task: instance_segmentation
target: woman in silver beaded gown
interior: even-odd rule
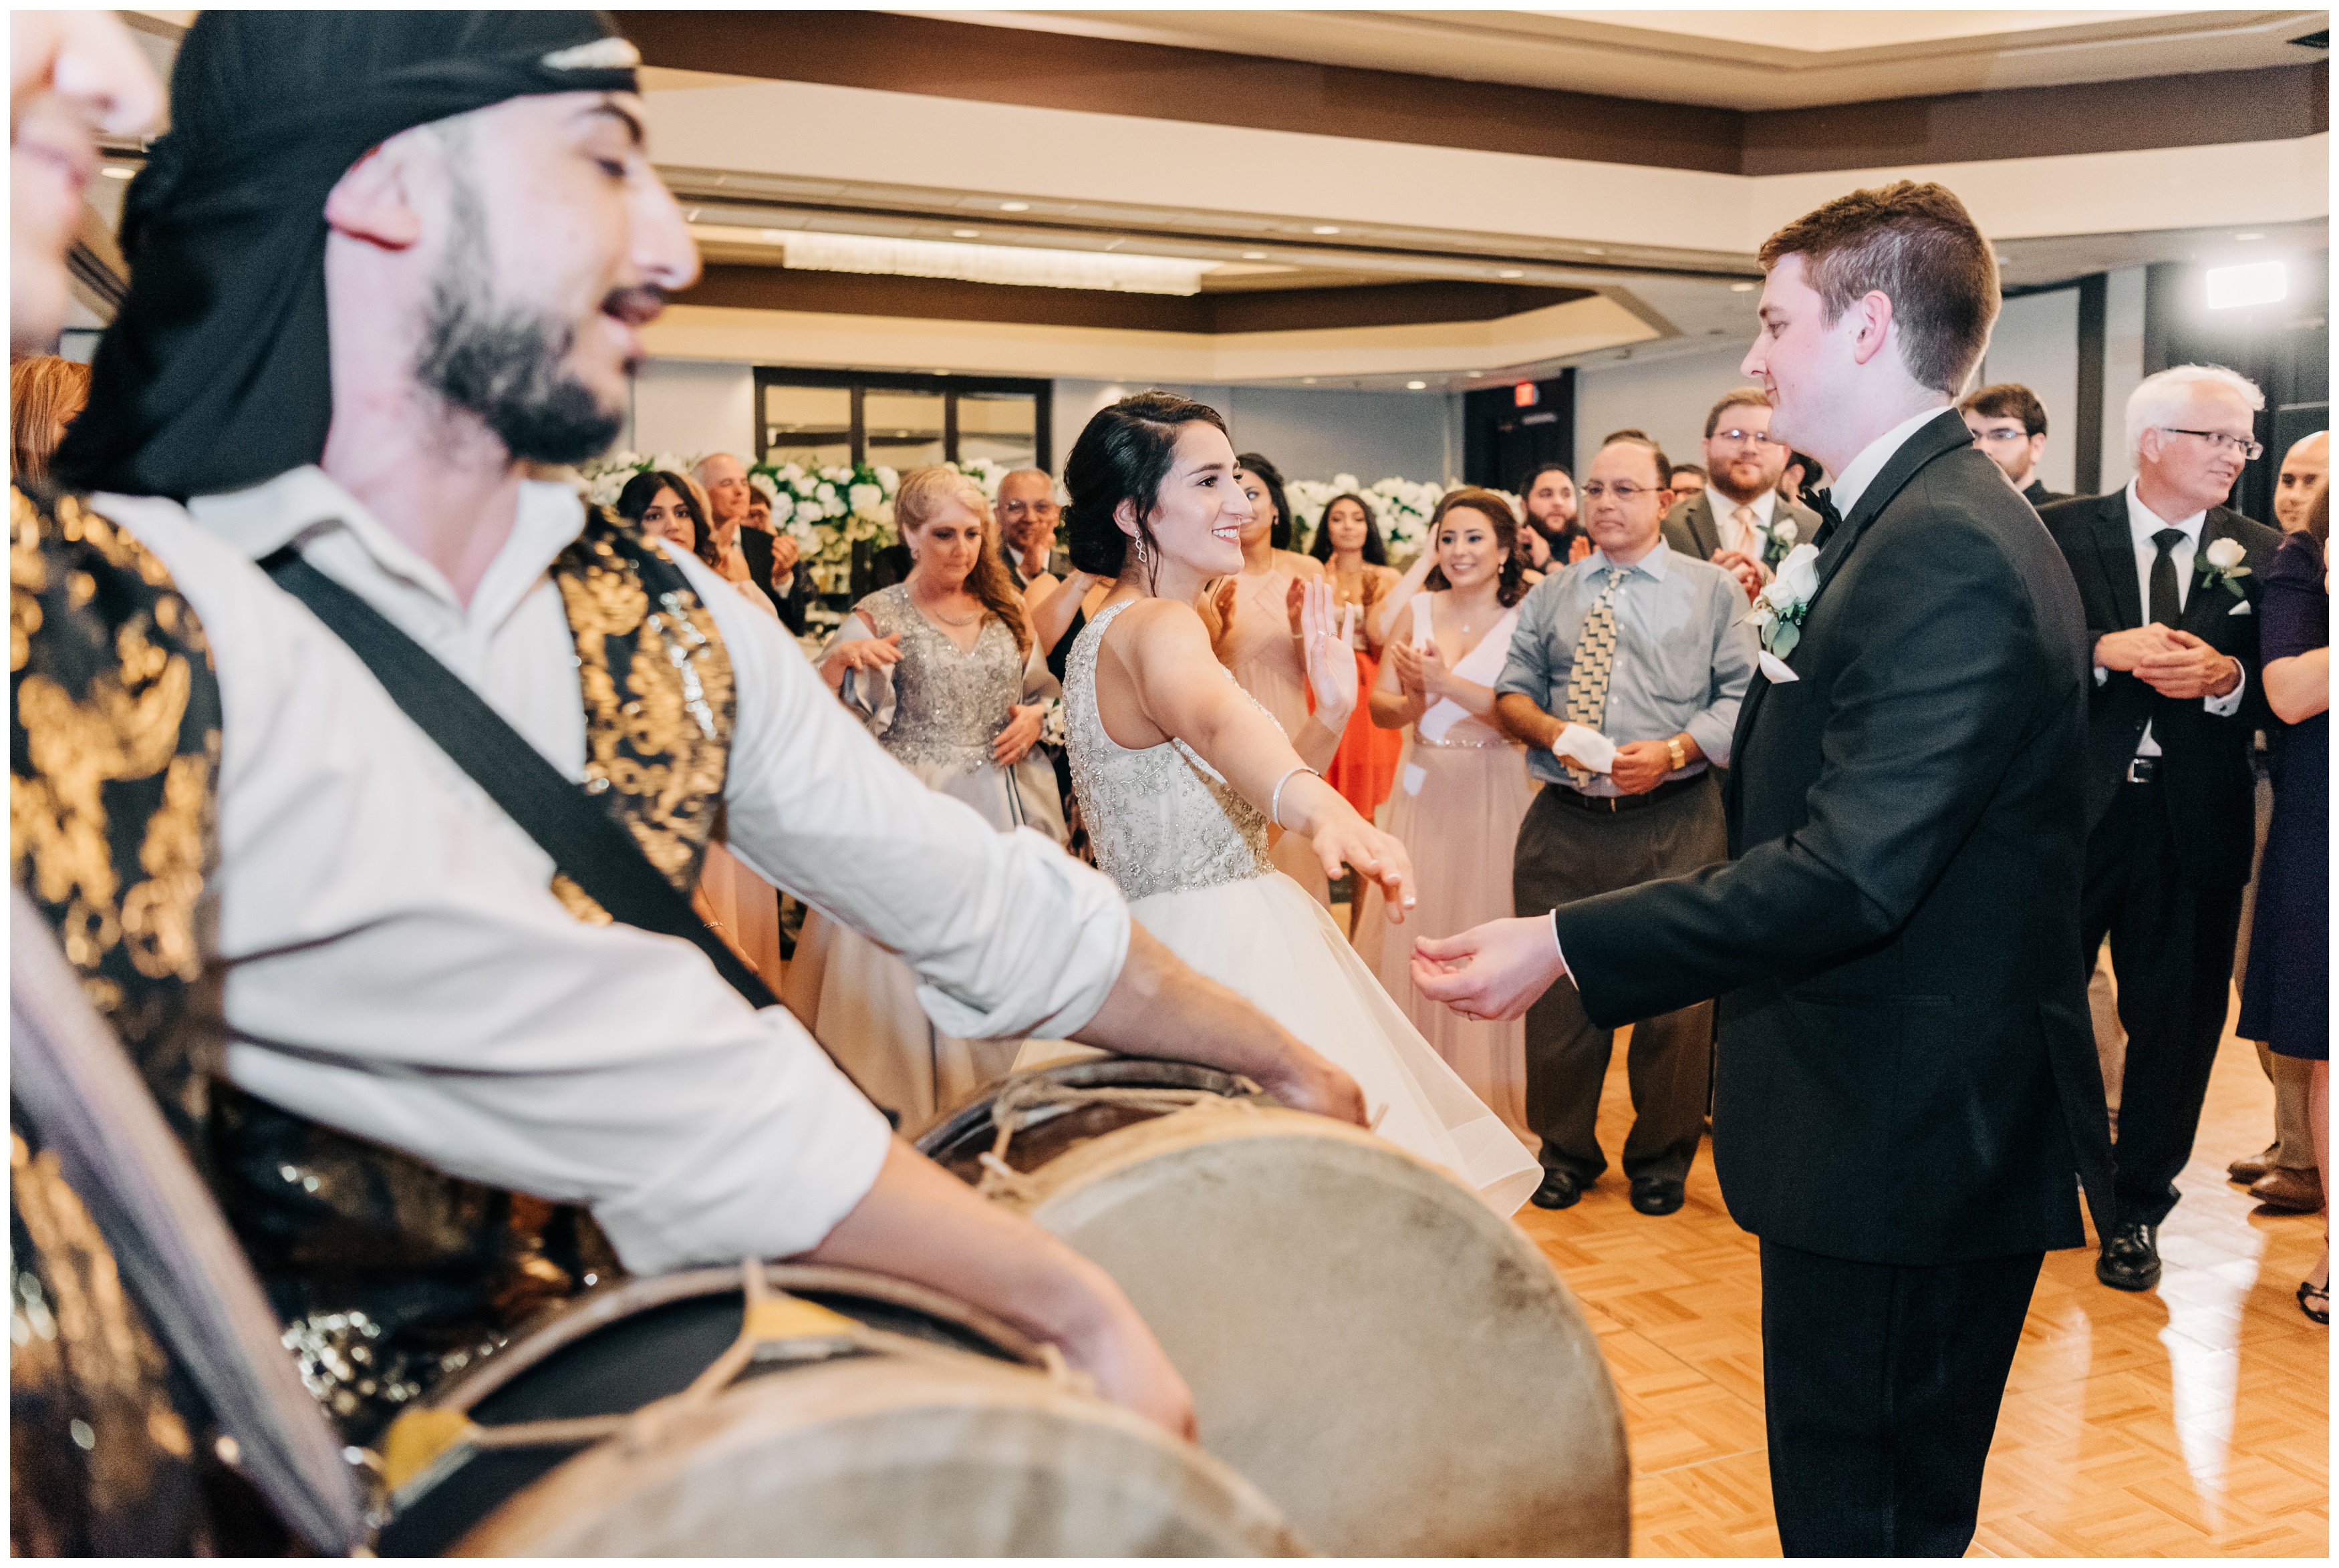
[[[1075,447],[1067,468],[1074,565],[1120,578],[1114,592],[1072,645],[1064,676],[1068,746],[1073,782],[1099,866],[1121,887],[1135,920],[1199,972],[1235,991],[1357,1080],[1377,1133],[1408,1152],[1447,1169],[1504,1215],[1523,1203],[1540,1179],[1536,1161],[1434,1050],[1360,959],[1329,913],[1268,859],[1269,829],[1286,826],[1310,838],[1327,873],[1345,862],[1402,912],[1414,904],[1409,856],[1299,760],[1314,736],[1294,741],[1217,660],[1192,599],[1205,579],[1230,569],[1247,506],[1234,482],[1234,455],[1214,410],[1155,391],[1103,409]],[[1357,702],[1357,667],[1346,631],[1335,624],[1330,586],[1314,584],[1302,597],[1305,666],[1318,700],[1308,725],[1337,736]],[[1035,1044],[1018,1065],[1046,1060]]]
[[[989,506],[971,480],[938,467],[905,475],[895,500],[896,519],[914,563],[908,579],[861,600],[823,662],[823,674],[870,722],[885,751],[931,788],[966,803],[1001,833],[1030,827],[1062,844],[1066,833],[1052,769],[1032,747],[1040,734],[1041,706],[1024,704],[1031,646],[1020,603],[999,557]],[[918,1004],[916,975],[898,957],[814,910],[808,914],[784,989],[786,1002],[879,1104],[902,1114],[902,1130],[913,1133],[1010,1070],[1021,1041],[960,1039],[937,1030]]]

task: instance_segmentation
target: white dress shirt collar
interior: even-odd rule
[[[2183,518],[2171,520],[2162,518],[2140,499],[2136,481],[2131,479],[2124,492],[2132,538],[2137,548],[2156,554],[2157,547],[2152,536],[2164,529],[2174,528],[2188,535],[2186,544],[2176,547],[2179,551],[2198,547],[2206,518],[2206,508]]]
[[[1920,412],[1873,440],[1849,462],[1829,490],[1838,516],[1848,520],[1863,494],[1896,452],[1920,429],[1939,418],[1949,406],[1946,403]]]
[[[482,626],[498,625],[528,594],[560,552],[579,537],[585,521],[584,507],[573,489],[560,482],[528,480],[521,482],[512,532],[482,578],[468,609],[439,569],[386,528],[362,503],[316,466],[304,466],[243,490],[192,498],[188,508],[206,528],[222,537],[252,559],[262,559],[295,540],[305,544],[326,533],[340,533],[365,553],[381,572],[431,597],[456,618]]]

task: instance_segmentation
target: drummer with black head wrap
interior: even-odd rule
[[[692,557],[673,559],[528,466],[587,458],[618,431],[644,324],[698,265],[679,211],[649,168],[623,44],[586,15],[206,12],[187,35],[174,81],[174,127],[135,196],[133,290],[97,370],[93,409],[64,455],[79,481],[184,497],[195,518],[319,605],[357,606],[352,644],[429,669],[476,733],[503,732],[549,787],[465,764],[506,809],[492,831],[577,916],[688,934],[639,915],[642,884],[549,848],[531,800],[573,828],[578,802],[659,895],[688,893],[718,811],[736,858],[903,955],[939,1026],[960,1036],[1073,1038],[1124,1051],[1198,1058],[1262,1081],[1288,1102],[1360,1119],[1362,1099],[1347,1076],[1135,930],[1112,887],[1033,834],[1001,834],[896,768],[830,696],[789,640]],[[262,1268],[305,1292],[324,1237],[369,1238],[335,1255],[337,1300],[368,1289],[385,1312],[429,1306],[402,1233],[385,1235],[374,1194],[400,1192],[400,1213],[469,1213],[386,1152],[328,1129],[375,1129],[393,1084],[355,1101],[288,1071],[220,1118],[221,1160]],[[949,1219],[938,1174],[896,1143],[861,1201],[814,1250],[923,1280],[1062,1341],[1118,1397],[1177,1426],[1188,1416],[1155,1349],[1071,1259]],[[481,1144],[514,1129],[404,1114],[389,1141],[458,1169],[494,1166]],[[612,1237],[628,1267],[669,1267],[704,1253],[679,1216],[660,1236]],[[752,1149],[725,1139],[693,1173],[747,1191],[766,1179]],[[476,1287],[459,1228],[429,1239],[437,1287]],[[542,1113],[548,1126],[619,1113],[577,1097]],[[510,1280],[518,1291],[565,1288],[528,1257]],[[733,954],[715,962],[753,1001],[764,988]],[[479,1007],[507,1009],[502,980],[482,967]],[[857,1190],[873,1178],[857,1155],[835,1180]],[[126,516],[169,503],[105,497]],[[288,1187],[284,1169],[319,1172],[317,1186]]]

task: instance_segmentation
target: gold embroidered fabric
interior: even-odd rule
[[[592,508],[582,534],[551,566],[574,635],[587,738],[587,786],[624,821],[652,863],[686,894],[695,890],[721,804],[736,706],[731,666],[713,620],[681,571],[627,526]],[[600,924],[609,917],[562,875],[554,889],[570,912]]]
[[[203,973],[197,921],[211,849],[220,741],[220,698],[202,627],[160,562],[135,539],[68,495],[44,503],[11,488],[11,873],[48,919],[94,1006],[113,1025],[180,1134],[193,1149],[216,1054],[183,1028],[190,990]]]

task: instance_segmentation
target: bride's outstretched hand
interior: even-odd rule
[[[1306,671],[1318,712],[1329,728],[1337,731],[1356,707],[1358,695],[1358,670],[1352,646],[1357,606],[1347,606],[1344,616],[1335,602],[1333,587],[1327,580],[1296,583],[1294,588],[1305,590],[1300,606],[1300,633]]]

